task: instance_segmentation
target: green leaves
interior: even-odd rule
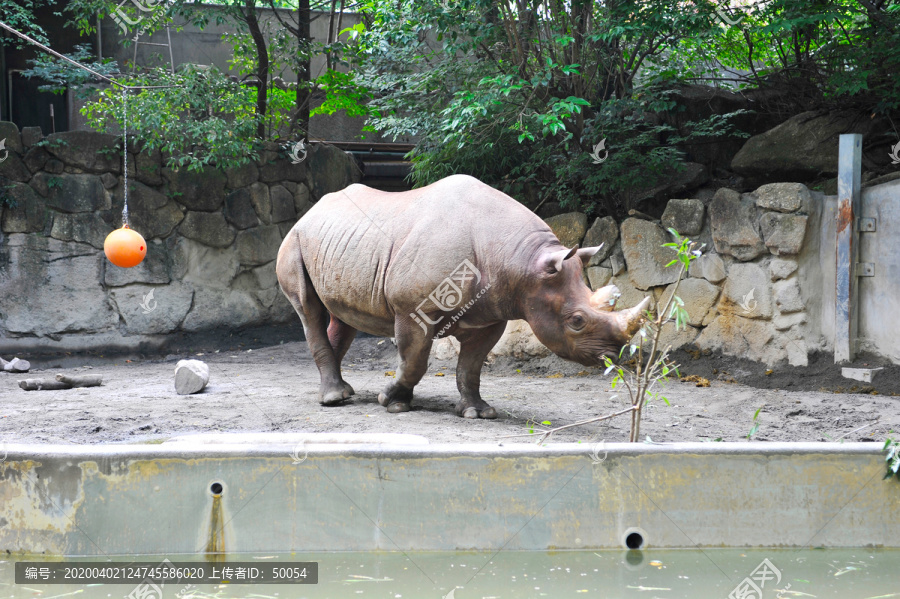
[[[884,479],[888,479],[895,475],[900,481],[900,442],[896,441],[891,438],[888,438],[883,446],[883,450],[886,454],[885,463],[886,461],[887,470]]]
[[[756,411],[753,418],[753,423],[754,423],[747,436],[747,439],[751,439],[752,436],[757,433],[760,425],[758,418],[761,411],[764,406],[760,406]]]

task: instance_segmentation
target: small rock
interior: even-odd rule
[[[791,366],[800,366],[804,367],[808,366],[808,352],[804,341],[802,339],[798,340],[792,340],[788,341],[785,348],[787,352],[788,362]]]
[[[24,373],[30,371],[30,362],[14,357],[11,361],[7,361],[1,358],[0,359],[0,369],[6,372]]]
[[[808,217],[799,215],[793,215],[770,212],[760,216],[760,228],[764,237],[766,246],[774,255],[794,255],[799,253],[804,239]]]
[[[791,329],[792,327],[806,322],[806,312],[797,312],[790,314],[784,314],[776,315],[772,320],[776,330],[781,331]]]
[[[690,236],[699,234],[702,228],[705,207],[702,201],[695,199],[670,199],[661,218],[662,225],[667,228],[673,228],[681,234]]]
[[[675,281],[679,274],[679,265],[665,266],[677,256],[671,248],[662,245],[672,241],[671,235],[655,223],[637,218],[629,218],[624,221],[621,228],[622,245],[629,276],[636,287],[643,290],[656,286],[666,285]]]
[[[788,281],[779,281],[774,284],[774,291],[775,301],[781,313],[784,314],[799,312],[804,309],[799,287],[796,278]]]
[[[598,266],[591,266],[586,269],[587,276],[590,283],[590,287],[594,291],[606,285],[607,283],[613,275],[613,274],[611,269]]]
[[[689,277],[702,278],[712,283],[718,283],[724,279],[726,275],[726,270],[724,262],[720,256],[714,253],[706,253],[692,261],[689,270]]]
[[[741,261],[752,260],[763,254],[766,248],[759,233],[756,207],[752,201],[744,199],[737,191],[721,187],[716,193],[709,207],[710,220],[714,244],[718,253],[731,255]]]
[[[584,213],[570,212],[545,219],[545,221],[559,240],[562,245],[569,248],[580,244],[587,230],[587,217]]]
[[[181,360],[176,364],[175,373],[175,386],[176,392],[180,395],[184,395],[197,393],[205,388],[209,380],[209,366],[200,360]]]
[[[43,135],[41,127],[37,126],[32,127],[23,127],[21,131],[22,142],[24,146],[29,147],[34,145],[42,139]]]
[[[602,246],[599,252],[592,257],[588,266],[594,266],[598,265],[609,257],[613,252],[615,244],[619,236],[619,228],[614,218],[610,216],[601,218],[597,218],[584,236],[583,247],[591,247]]]
[[[784,213],[789,212],[794,212],[805,206],[809,206],[810,196],[808,188],[800,183],[772,183],[760,187],[753,193],[756,197],[756,205],[762,208]]]
[[[772,260],[769,267],[773,282],[774,281],[785,279],[795,272],[798,267],[797,263],[793,260],[787,259],[777,258]]]

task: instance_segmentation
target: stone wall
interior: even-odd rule
[[[0,164],[0,187],[7,186],[0,197],[0,355],[24,351],[122,347],[133,349],[140,343],[161,344],[167,334],[295,320],[296,316],[277,286],[273,263],[283,237],[316,200],[361,178],[351,157],[330,145],[313,144],[305,161],[294,165],[270,143],[255,163],[227,172],[209,167],[200,173],[167,169],[159,153],[128,151],[130,226],[146,238],[148,250],[145,260],[133,269],[122,269],[107,262],[102,250],[106,234],[120,226],[124,197],[120,137],[79,131],[42,136],[38,128],[26,128],[20,133],[12,123],[0,123],[0,139],[5,139],[8,154]]]
[[[660,222],[630,218],[618,225],[611,217],[599,218],[590,224],[583,213],[566,213],[546,220],[564,245],[604,246],[584,272],[592,290],[613,283],[622,292],[615,309],[630,308],[649,295],[653,304],[667,300],[678,273],[677,266],[664,267],[675,255],[671,249],[660,247],[672,239],[665,229],[670,227],[706,245],[676,292],[688,311],[688,328],[676,332],[672,323],[665,325],[662,339],[676,348],[685,346],[736,355],[771,365],[782,363],[805,367],[811,351],[833,351],[834,253],[834,197],[810,191],[801,183],[771,183],[746,194],[721,188],[707,204],[697,199],[670,199]],[[869,188],[863,196],[863,213],[879,214],[879,239],[883,246],[869,252],[863,240],[863,253],[875,257],[878,278],[861,282],[860,348],[900,363],[900,339],[886,331],[884,324],[896,309],[896,298],[873,284],[897,286],[886,257],[899,254],[898,237],[890,235],[892,220],[883,206],[897,206],[900,184],[888,184]],[[524,320],[512,322],[492,353],[523,359],[548,356],[550,352],[537,340]],[[437,357],[449,358],[458,346],[450,340],[440,340],[435,349]]]

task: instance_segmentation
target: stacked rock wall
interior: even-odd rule
[[[610,217],[598,218],[589,226],[584,214],[568,213],[546,219],[564,245],[603,246],[585,270],[585,279],[593,290],[614,283],[622,292],[615,309],[630,308],[649,295],[653,304],[666,303],[678,274],[678,265],[666,267],[676,254],[661,245],[673,240],[666,228],[672,228],[705,246],[676,291],[688,313],[687,327],[677,332],[673,324],[665,324],[662,339],[676,348],[686,346],[740,356],[771,365],[785,362],[797,366],[807,365],[809,353],[833,349],[834,241],[835,197],[812,192],[800,183],[771,183],[746,194],[722,188],[708,204],[696,199],[670,199],[660,222],[630,217],[619,225]],[[896,307],[891,293],[873,285],[893,285],[888,257],[896,254],[897,240],[890,236],[888,207],[896,206],[900,185],[890,184],[871,188],[864,193],[863,213],[880,214],[880,249],[870,252],[877,263],[876,278],[861,282],[860,349],[879,354],[896,361],[900,358],[900,339],[885,334],[882,323]],[[523,321],[512,322],[492,353],[524,359],[550,355]],[[449,357],[453,343],[441,340],[436,350],[439,357]]]
[[[273,263],[284,235],[318,198],[361,179],[353,159],[334,146],[313,145],[306,160],[296,165],[282,156],[275,144],[267,145],[258,161],[227,172],[209,167],[200,172],[167,169],[159,153],[128,150],[129,224],[147,240],[147,257],[137,268],[123,269],[108,263],[102,250],[106,234],[121,226],[124,192],[120,138],[113,136],[81,131],[42,136],[39,129],[27,128],[20,133],[12,123],[0,123],[0,139],[6,139],[7,156],[0,156],[0,224],[0,349],[74,349],[117,346],[135,348],[138,342],[161,343],[167,333],[247,326],[295,319],[294,311],[278,289]]]

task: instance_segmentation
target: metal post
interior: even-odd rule
[[[839,136],[838,197],[836,233],[836,274],[835,289],[836,293],[834,355],[835,363],[854,360],[857,348],[858,291],[856,265],[858,261],[859,247],[859,236],[856,224],[860,209],[862,134],[844,134]]]

